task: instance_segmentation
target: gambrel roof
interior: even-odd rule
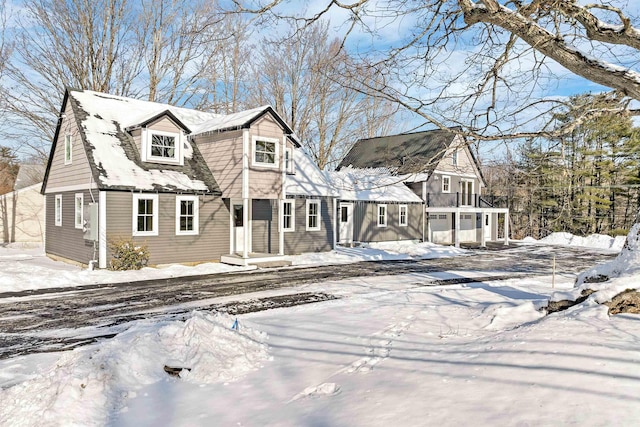
[[[371,138],[360,139],[354,145],[338,166],[338,170],[350,166],[354,168],[383,168],[397,175],[407,175],[421,173],[431,174],[452,145],[457,142],[461,146],[465,144],[456,133],[457,128],[439,129]],[[471,150],[468,150],[478,171],[480,172],[479,165]]]

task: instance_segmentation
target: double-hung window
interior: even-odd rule
[[[176,196],[176,235],[195,235],[199,234],[199,200],[198,196]]]
[[[453,166],[457,166],[458,164],[458,150],[454,150],[452,154],[452,164]]]
[[[442,176],[442,192],[445,193],[450,193],[451,189],[451,178],[448,176]]]
[[[407,205],[399,205],[399,226],[407,226],[408,224],[408,209]]]
[[[307,220],[306,223],[306,231],[318,231],[321,229],[320,222],[320,200],[307,200],[306,207]]]
[[[54,210],[54,220],[55,226],[62,226],[62,196],[60,193],[59,195],[55,195]]]
[[[283,202],[282,206],[283,224],[283,231],[287,232],[288,231],[295,231],[295,204],[293,200],[287,200]]]
[[[377,210],[378,212],[377,216],[378,220],[378,224],[377,222],[378,227],[386,227],[387,225],[387,205],[385,204],[379,204]]]
[[[133,236],[158,236],[158,194],[133,194]]]
[[[83,193],[75,193],[75,210],[74,214],[75,220],[75,229],[82,229],[84,224],[83,225],[84,220],[83,215],[84,217],[84,212]]]

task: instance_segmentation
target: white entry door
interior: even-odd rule
[[[485,237],[486,240],[490,240],[492,239],[491,232],[491,214],[484,213],[484,217]]]
[[[244,220],[243,211],[243,204],[237,204],[233,205],[234,237],[234,252],[238,253],[244,251],[244,233],[243,218]]]
[[[344,244],[349,244],[353,243],[353,203],[340,203],[339,220],[339,234],[340,238],[339,243]]]

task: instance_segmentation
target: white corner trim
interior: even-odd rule
[[[98,240],[99,268],[103,269],[107,267],[107,220],[106,191],[99,191],[99,203],[98,207],[99,211],[98,217]]]

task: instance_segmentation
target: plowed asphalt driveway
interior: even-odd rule
[[[237,298],[242,302],[212,303],[210,299],[261,291],[293,287],[297,285],[366,276],[390,276],[411,273],[429,273],[447,271],[474,272],[474,279],[463,278],[425,281],[424,286],[469,282],[479,282],[485,279],[497,280],[518,277],[550,274],[555,254],[557,272],[575,273],[612,258],[614,253],[582,248],[538,246],[532,245],[496,245],[488,249],[470,250],[468,256],[422,260],[361,262],[352,264],[299,268],[259,269],[254,271],[112,284],[106,284],[5,293],[0,293],[0,359],[28,353],[67,349],[112,336],[118,332],[118,326],[137,319],[180,317],[194,309],[225,311],[231,313],[241,313],[315,302],[337,298],[329,293],[296,293],[255,299]]]

